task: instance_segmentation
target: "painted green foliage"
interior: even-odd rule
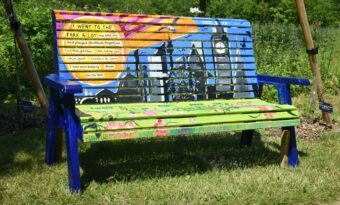
[[[117,104],[77,105],[77,111],[76,111],[82,122],[95,121],[125,120],[132,119],[160,118],[169,117],[199,116],[205,115],[228,114],[260,112],[266,112],[270,111],[272,112],[281,111],[296,110],[294,106],[269,103],[258,99],[234,99],[232,100],[219,100],[182,102],[160,103],[143,103]]]
[[[254,129],[270,127],[294,126],[299,124],[299,115],[295,107],[290,105],[281,105],[267,102],[257,99],[242,99],[238,100],[222,100],[187,102],[155,103],[144,103],[93,105],[77,105],[77,113],[82,122],[84,137],[84,141],[96,141],[158,136],[174,136],[179,135],[223,131]]]
[[[219,124],[207,125],[188,127],[174,127],[166,128],[144,129],[132,129],[125,131],[120,131],[112,132],[114,131],[98,132],[94,132],[84,133],[83,138],[84,142],[93,141],[98,141],[115,140],[124,139],[143,138],[152,137],[175,136],[193,134],[212,133],[229,131],[248,130],[265,128],[274,127],[282,127],[295,126],[300,124],[300,119],[291,119],[289,120],[278,120],[267,122],[269,121],[262,121],[245,123],[243,122],[239,123]]]

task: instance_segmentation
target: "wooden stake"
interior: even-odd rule
[[[290,131],[284,129],[281,138],[281,143],[280,160],[280,164],[281,168],[289,167],[288,166],[289,151],[290,145]]]
[[[24,61],[30,78],[32,83],[33,88],[35,91],[37,95],[42,111],[46,118],[47,118],[48,114],[48,102],[43,88],[38,75],[28,47],[18,19],[13,8],[12,1],[10,0],[2,0],[7,14],[12,26],[13,31],[15,36],[15,38],[21,51],[22,56]]]
[[[310,50],[315,49],[313,40],[306,12],[305,5],[303,0],[295,0],[296,6],[297,8],[300,21],[307,49],[307,50],[312,51]],[[324,102],[324,90],[322,81],[317,61],[316,54],[310,53],[308,53],[310,63],[313,75],[314,77],[315,75],[317,92],[319,102]],[[331,121],[328,113],[324,112],[322,112],[322,117],[324,122],[329,126],[331,125]]]

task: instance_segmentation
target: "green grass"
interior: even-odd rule
[[[307,116],[313,118],[320,118],[321,120],[321,114],[318,108],[318,104],[317,95],[316,98],[316,103],[314,111],[313,109],[311,95],[307,95],[306,94],[302,95],[298,96],[300,97],[293,98],[293,104],[298,107],[299,110],[302,115]],[[333,113],[330,114],[332,120],[336,122],[340,122],[340,103],[339,105],[340,97],[340,93],[336,94],[338,95],[325,95],[325,101],[332,104],[333,106]]]
[[[170,139],[132,140],[81,145],[80,157],[83,187],[84,193],[73,195],[69,193],[67,185],[67,167],[64,153],[63,161],[55,166],[49,167],[43,163],[44,155],[44,129],[31,129],[19,136],[0,136],[0,203],[5,204],[76,204],[91,204],[95,203],[106,204],[116,203],[121,204],[237,204],[310,204],[334,202],[340,194],[340,143],[339,132],[324,133],[318,141],[309,141],[298,139],[301,165],[297,168],[280,169],[278,165],[280,139],[276,137],[270,137],[257,133],[253,147],[244,149],[238,149],[239,137],[238,133],[220,134],[208,136],[183,137]]]

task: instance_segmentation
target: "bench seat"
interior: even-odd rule
[[[220,131],[241,130],[254,129],[270,127],[285,127],[299,125],[299,116],[298,112],[294,106],[274,103],[269,103],[259,99],[246,99],[224,100],[215,100],[163,103],[134,103],[124,104],[120,103],[114,104],[76,105],[76,113],[80,118],[83,131],[83,141],[97,141],[145,137],[162,136],[169,136],[198,133],[204,133]]]

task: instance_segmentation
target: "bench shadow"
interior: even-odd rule
[[[130,140],[92,143],[87,145],[80,154],[80,164],[83,171],[81,178],[82,184],[85,189],[89,184],[93,180],[100,183],[105,183],[119,181],[126,181],[143,180],[166,177],[183,176],[203,173],[213,169],[228,170],[257,166],[279,165],[279,159],[280,155],[279,150],[275,146],[270,149],[261,141],[260,134],[255,132],[252,146],[241,149],[239,145],[240,137],[240,133],[233,134],[227,133],[222,133],[210,135],[186,136],[173,138]]]

